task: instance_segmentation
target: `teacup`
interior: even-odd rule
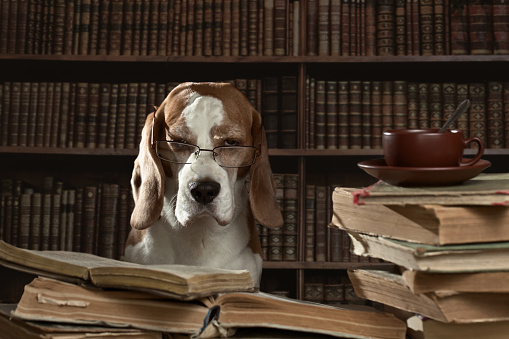
[[[442,133],[438,133],[439,129],[396,129],[383,132],[382,141],[384,156],[387,165],[393,167],[422,167],[426,168],[437,167],[446,167],[471,166],[480,160],[484,151],[484,145],[482,140],[477,137],[472,137],[465,139],[462,131],[458,130],[447,130]],[[463,159],[464,149],[471,143],[478,144],[477,153],[472,159]]]

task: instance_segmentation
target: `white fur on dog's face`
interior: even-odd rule
[[[172,197],[171,209],[166,216],[172,225],[188,226],[200,218],[208,219],[213,218],[219,225],[224,226],[231,222],[235,213],[236,194],[237,169],[223,169],[213,159],[212,152],[203,151],[191,164],[182,165],[172,164],[173,173],[177,173],[177,182],[176,193]],[[221,100],[208,96],[201,96],[195,92],[188,101],[188,105],[182,112],[183,121],[189,133],[187,142],[195,144],[202,149],[212,149],[217,146],[224,146],[216,144],[212,130],[213,126],[220,126],[224,119],[224,109]],[[191,194],[189,187],[191,182],[215,182],[220,184],[220,191],[213,201],[205,205],[198,203]],[[243,189],[243,187],[238,187],[237,189]]]

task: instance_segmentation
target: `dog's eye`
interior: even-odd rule
[[[240,143],[238,141],[231,139],[229,139],[225,141],[225,146],[238,146]]]

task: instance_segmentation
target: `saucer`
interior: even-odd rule
[[[416,167],[392,167],[387,165],[384,159],[375,159],[359,162],[358,166],[370,175],[378,179],[397,186],[442,186],[459,184],[480,174],[482,171],[491,166],[490,162],[482,159],[473,165],[469,166],[443,167],[434,167],[430,168]]]

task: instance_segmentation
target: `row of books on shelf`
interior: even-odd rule
[[[333,272],[325,274],[313,272],[305,272],[307,273],[304,279],[304,300],[340,307],[345,304],[364,305],[369,305],[375,307],[380,307],[376,303],[372,303],[370,300],[361,298],[357,296],[353,287],[353,286],[347,277],[343,277],[337,272]]]
[[[357,255],[380,258],[396,264],[395,270],[349,268],[348,275],[358,296],[396,308],[407,314],[409,329],[422,337],[448,337],[475,338],[479,337],[500,338],[505,337],[509,321],[509,289],[506,283],[509,276],[508,258],[509,254],[509,211],[506,206],[508,199],[502,192],[509,187],[509,173],[482,174],[463,185],[419,189],[394,186],[381,182],[364,189],[346,188],[337,188],[333,194],[334,215],[332,224],[348,233],[352,241],[352,251]]]
[[[0,145],[4,146],[102,148],[137,148],[141,137],[141,131],[148,113],[152,112],[178,83],[102,83],[74,82],[2,82],[0,86]],[[270,124],[275,129],[266,131],[271,148],[296,148],[297,104],[297,85],[295,76],[284,76],[264,79],[242,79],[226,80],[243,92],[257,110],[262,110],[266,124]]]
[[[2,0],[0,8],[1,13],[0,38],[0,53],[15,53],[69,55],[199,56],[221,56],[296,55],[298,48],[298,28],[293,27],[299,23],[299,1],[275,0],[268,1],[250,0],[179,0],[175,1],[163,0],[125,0],[103,1],[92,0],[70,1],[59,0],[51,2],[36,0],[27,0],[18,2]]]
[[[509,148],[508,128],[509,106],[509,83],[500,81],[471,82],[467,83],[449,82],[372,81],[332,81],[312,78],[308,77],[306,83],[306,147],[317,149],[360,149],[381,148],[381,138],[384,130],[402,128],[440,128],[460,103],[466,99],[470,100],[470,108],[450,128],[460,129],[466,137],[475,136],[480,138],[488,148]]]
[[[509,4],[502,0],[487,1],[473,0],[456,1],[451,0],[313,0],[307,2],[306,14],[307,22],[307,55],[360,56],[424,55],[509,54]]]
[[[45,177],[41,189],[28,184],[22,180],[7,178],[1,180],[0,205],[0,239],[21,248],[39,250],[62,250],[91,253],[110,258],[123,258],[125,244],[130,227],[129,219],[134,205],[131,193],[129,188],[109,183],[87,184],[82,187],[72,188],[62,182],[51,177]]]
[[[305,211],[305,221],[299,226],[299,191],[298,186],[299,174],[287,174],[273,173],[276,184],[277,198],[283,217],[284,225],[278,228],[267,228],[258,224],[258,231],[263,254],[263,259],[267,261],[299,261],[299,250],[300,246],[299,227],[305,227],[303,234],[304,238],[304,248],[301,248],[303,260],[307,262],[380,262],[374,259],[363,258],[350,253],[350,240],[344,231],[334,228],[328,228],[332,215],[332,203],[331,198],[332,186],[306,184]]]

